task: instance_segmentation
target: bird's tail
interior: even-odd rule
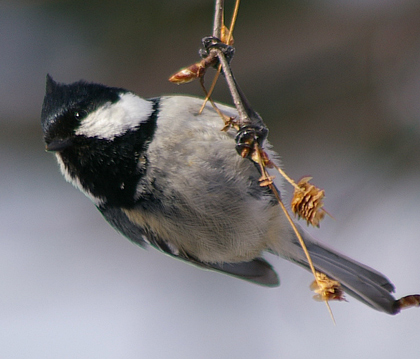
[[[394,286],[386,277],[377,271],[356,261],[336,252],[317,242],[312,239],[309,234],[302,230],[300,231],[316,270],[325,274],[329,277],[336,280],[341,284],[344,291],[355,298],[377,310],[385,312],[389,314],[395,314],[399,312],[397,302],[391,293],[394,292]],[[309,269],[309,264],[295,234],[291,246],[287,251],[284,256],[288,259],[308,269]]]

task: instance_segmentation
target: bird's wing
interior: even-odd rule
[[[263,258],[257,258],[249,262],[229,263],[205,263],[184,252],[180,251],[172,245],[150,233],[143,228],[131,222],[124,212],[118,208],[113,208],[97,207],[107,221],[118,231],[135,243],[142,247],[149,245],[163,252],[168,255],[204,269],[220,272],[260,285],[272,287],[280,285],[278,276],[272,266]]]

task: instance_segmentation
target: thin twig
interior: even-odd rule
[[[217,106],[210,96],[208,96],[208,94],[203,82],[202,77],[200,80],[200,84],[203,90],[211,104],[213,108],[217,113],[223,120],[226,124],[230,119],[230,117],[224,114]],[[200,114],[204,108],[206,103],[204,103],[202,107],[202,109],[200,109]]]
[[[213,30],[213,36],[220,39],[221,35],[221,31],[223,24],[224,1],[225,0],[216,0],[215,11],[214,21]]]
[[[218,49],[211,50],[216,51],[223,71],[225,75],[225,79],[232,97],[235,106],[238,112],[240,121],[242,126],[251,124],[251,119],[250,119],[246,110],[243,104],[243,99],[239,93],[237,87],[237,85],[234,79],[233,74],[230,68],[230,66],[225,56],[222,51]]]
[[[224,19],[223,10],[223,1],[221,1],[221,5],[216,1],[215,19],[214,20],[213,36],[218,37],[214,34],[219,31],[219,26],[220,24],[219,19],[221,16],[222,22],[221,27],[223,27],[223,17]],[[199,111],[199,114],[201,114],[206,104],[209,100],[213,92],[218,79],[221,72],[222,66],[219,64],[217,71],[212,81],[212,83],[202,106]],[[232,17],[229,30],[228,36],[226,40],[226,44],[230,44],[229,43],[232,37],[233,31],[235,26],[240,4],[240,0],[236,0],[235,5],[234,11]],[[222,15],[217,13],[218,9],[219,9]],[[218,7],[222,5],[222,8]],[[221,37],[221,32],[220,35]]]
[[[261,149],[257,143],[254,149],[256,156],[256,160],[259,166],[262,175],[262,179],[269,179],[269,183],[268,185],[270,189],[276,198],[289,223],[291,226],[307,259],[309,267],[312,273],[319,288],[321,288],[315,267],[314,266],[311,257],[304,241],[294,222],[286,208],[282,200],[279,192],[276,187],[272,182],[269,177],[261,155]],[[327,300],[325,300],[326,306],[334,324],[336,324],[335,319],[330,306]]]
[[[279,195],[275,186],[270,184],[270,188],[275,195],[281,207],[297,237],[301,247],[303,250],[306,257],[308,261],[308,264],[312,273],[313,274],[318,287],[321,288],[315,268],[314,268],[312,260],[303,239],[291,217],[281,199]],[[324,300],[328,311],[335,326],[335,319],[330,306],[328,300]]]
[[[281,168],[274,164],[273,164],[276,170],[292,185],[296,190],[301,191],[303,190],[295,183],[295,181],[290,178]]]
[[[213,48],[208,56],[217,55],[220,63],[218,71],[212,85],[211,91],[207,92],[206,102],[209,98],[213,89],[221,68],[222,69],[235,106],[239,116],[239,122],[241,127],[249,125],[260,125],[264,126],[262,118],[251,108],[245,96],[239,88],[235,80],[229,64],[223,52],[217,48]],[[256,142],[254,152],[258,158],[254,159],[259,165],[262,177],[260,178],[262,184],[265,180],[268,186],[278,201],[300,244],[307,259],[309,267],[313,274],[318,287],[321,288],[315,268],[313,264],[309,253],[302,237],[286,208],[282,201],[280,194],[275,186],[272,182],[272,178],[268,176],[265,164],[262,158],[262,150]],[[213,36],[220,39],[223,22],[223,16],[224,0],[216,0],[215,14],[213,32]],[[236,18],[239,4],[239,0],[237,0],[235,9],[231,25],[231,29],[228,37],[227,44],[232,33]],[[278,171],[296,188],[298,188],[295,182],[291,179],[279,168],[275,166]],[[334,317],[328,302],[328,300],[324,300],[333,321],[335,325]],[[200,112],[205,107],[205,101]],[[203,82],[200,84],[204,87]]]
[[[240,95],[237,89],[237,86],[233,77],[233,75],[229,65],[223,52],[217,49],[213,49],[212,52],[215,51],[218,57],[226,79],[233,101],[238,112],[241,123],[250,125],[251,121],[243,105],[243,100]],[[223,20],[224,0],[216,0],[215,11],[214,23],[213,28],[213,36],[219,39],[221,35],[221,31],[223,24]],[[236,19],[237,10],[236,10],[235,18]]]
[[[219,63],[218,69],[215,76],[214,77],[211,85],[208,92],[206,90],[206,97],[198,113],[201,114],[205,107],[206,103],[210,100],[219,76],[221,72],[221,66]],[[204,84],[203,85],[204,87]]]
[[[233,31],[235,26],[238,13],[239,10],[240,0],[236,0],[235,5],[234,11],[233,13],[228,36],[226,40],[226,44],[229,44],[232,37]]]

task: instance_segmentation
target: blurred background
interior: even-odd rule
[[[324,304],[311,300],[311,273],[273,256],[268,257],[280,273],[282,285],[275,289],[267,289],[215,273],[203,271],[174,260],[153,250],[143,251],[116,233],[87,199],[63,179],[52,155],[45,152],[40,127],[40,114],[47,72],[60,82],[72,82],[81,79],[127,88],[145,97],[174,93],[202,95],[198,82],[178,87],[166,81],[173,72],[196,61],[201,38],[211,33],[214,2],[186,0],[136,1],[1,1],[0,6],[0,358],[323,358],[389,358],[416,357],[419,352],[420,309],[410,309],[394,317],[377,312],[353,300],[331,304],[338,326],[333,325]],[[405,0],[302,0],[274,1],[242,2],[234,35],[236,54],[231,67],[253,106],[262,115],[270,129],[270,138],[291,178],[313,175],[313,182],[326,190],[326,207],[335,219],[326,218],[319,229],[308,229],[316,238],[387,275],[396,284],[396,297],[420,292],[420,2]],[[222,80],[213,98],[227,103],[231,102]],[[234,1],[226,1],[228,19]],[[286,198],[290,197],[291,187],[285,187]]]

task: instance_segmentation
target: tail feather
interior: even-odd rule
[[[377,310],[385,312],[389,314],[396,314],[398,310],[395,299],[391,293],[394,291],[394,286],[386,277],[377,271],[366,266],[356,261],[338,253],[313,240],[307,233],[301,231],[304,240],[316,270],[326,274],[333,279],[339,281],[346,293]],[[309,269],[308,263],[299,243],[296,238],[293,244],[299,248],[292,249],[292,254],[289,259]]]

